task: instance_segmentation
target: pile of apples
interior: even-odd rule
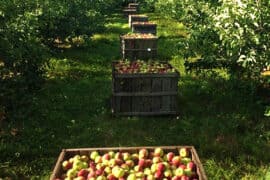
[[[132,62],[124,60],[121,60],[114,64],[114,66],[116,73],[125,74],[145,73],[172,73],[176,70],[169,65],[170,64],[158,62],[154,62],[148,61],[150,62],[145,62],[140,60],[132,61]]]
[[[165,153],[163,149],[157,148],[151,152],[146,149],[140,149],[137,153],[119,152],[110,151],[106,153],[102,154],[96,151],[90,152],[89,156],[85,155],[76,155],[68,160],[65,160],[62,164],[62,166],[64,173],[61,178],[55,180],[198,180],[197,167],[195,163],[191,159],[191,153],[189,149],[185,148],[179,149],[179,153],[169,152]]]
[[[133,33],[131,34],[126,34],[121,37],[124,37],[126,39],[142,39],[140,38],[147,39],[153,38],[157,37],[152,34],[145,34],[137,33]]]

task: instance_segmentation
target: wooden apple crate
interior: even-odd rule
[[[138,12],[139,10],[139,3],[129,3],[128,6],[130,8],[136,8]]]
[[[155,59],[157,56],[157,51],[158,37],[155,36],[150,38],[132,38],[128,37],[128,38],[124,36],[120,36],[121,46],[122,58],[125,59],[134,60],[139,59],[144,60],[151,59]]]
[[[127,17],[128,19],[129,15],[131,15],[137,14],[137,9],[136,8],[132,8],[126,7],[128,8],[124,8],[123,11],[124,17]]]
[[[129,18],[129,27],[131,28],[132,27],[132,23],[135,22],[148,22],[148,16],[144,15],[130,15]]]
[[[145,24],[138,22],[133,22],[132,25],[132,32],[135,33],[143,33],[148,34],[150,33],[156,35],[157,33],[157,24],[153,23]]]
[[[179,72],[163,73],[149,73],[123,74],[117,73],[114,69],[115,62],[113,63],[112,86],[112,111],[115,115],[136,116],[171,115],[175,115],[178,113],[177,108],[177,98],[178,88]]]
[[[153,150],[158,147],[153,147],[146,146],[148,147],[118,147],[98,148],[90,148],[70,149],[63,149],[59,156],[53,171],[51,175],[50,180],[55,180],[56,178],[60,178],[63,173],[62,166],[62,162],[76,155],[88,155],[93,151],[97,151],[101,154],[108,153],[106,152],[113,151],[117,152],[115,151],[134,153],[138,153],[139,150],[143,148],[150,150],[148,151],[153,151]],[[165,153],[171,152],[178,153],[179,149],[182,148],[186,148],[190,150],[191,154],[191,158],[197,166],[197,173],[199,177],[199,180],[207,180],[207,178],[203,167],[201,163],[198,155],[194,147],[195,146],[157,146],[163,149]]]

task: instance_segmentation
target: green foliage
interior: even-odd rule
[[[181,52],[186,59],[197,58],[203,59],[204,63],[212,62],[217,63],[221,61],[226,61],[232,74],[238,73],[242,76],[245,75],[248,77],[259,77],[262,68],[269,64],[270,47],[269,40],[270,36],[269,33],[270,6],[268,1],[261,1],[259,0],[255,2],[251,0],[239,1],[236,0],[232,1],[228,0],[214,1],[197,1],[193,0],[175,1],[167,1],[159,0],[156,4],[157,10],[168,17],[176,19],[184,23],[189,29],[190,36],[186,39],[181,39],[179,46],[182,50]]]

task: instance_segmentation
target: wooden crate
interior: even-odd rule
[[[136,8],[138,12],[139,10],[139,3],[129,3],[128,6],[130,8]]]
[[[165,73],[142,73],[126,74],[128,73],[121,74],[116,72],[114,68],[114,61],[113,65],[112,84],[112,112],[116,115],[138,116],[157,115],[175,115],[178,113],[177,106],[177,99],[179,72]]]
[[[148,22],[148,16],[144,15],[130,15],[129,18],[129,27],[131,28],[132,27],[132,23],[135,22]]]
[[[157,24],[153,23],[145,22],[147,23],[141,22],[133,22],[132,25],[132,32],[135,33],[144,33],[148,34],[150,33],[156,35],[157,33]]]
[[[128,8],[124,8],[123,11],[124,17],[127,17],[128,19],[129,15],[131,15],[137,14],[137,9],[136,8],[132,8],[126,7]]]
[[[90,148],[70,149],[63,149],[59,156],[53,171],[51,175],[50,180],[54,180],[61,177],[62,174],[64,173],[62,169],[62,162],[76,155],[86,155],[88,156],[90,152],[94,151],[98,151],[101,154],[108,153],[106,152],[113,151],[117,152],[116,151],[133,153],[137,153],[139,149],[140,149],[144,148],[150,150],[148,151],[153,151],[153,150],[158,147],[151,146],[153,147],[146,146],[148,147],[118,147],[98,148]],[[197,166],[197,173],[199,177],[199,180],[207,180],[207,178],[203,167],[201,163],[198,155],[194,147],[195,146],[157,146],[163,149],[165,153],[168,152],[172,152],[176,153],[178,152],[180,148],[187,148],[191,153],[191,158]]]
[[[145,38],[140,38],[130,37],[126,35],[122,35],[124,36],[120,36],[121,46],[122,58],[125,59],[134,60],[139,59],[143,60],[154,59],[157,57],[157,48],[158,40],[157,36],[153,36]]]

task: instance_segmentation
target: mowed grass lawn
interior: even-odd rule
[[[250,83],[231,80],[224,70],[219,70],[214,73],[209,72],[198,75],[185,73],[183,59],[178,54],[177,42],[182,38],[187,36],[187,32],[181,23],[166,20],[154,14],[149,14],[150,19],[158,23],[159,47],[159,60],[169,60],[181,73],[178,101],[180,114],[176,117],[113,117],[110,111],[111,83],[111,62],[120,59],[120,52],[119,35],[129,31],[127,20],[118,14],[116,14],[109,18],[104,33],[94,35],[88,43],[80,47],[61,49],[57,50],[47,69],[47,79],[45,85],[35,95],[29,96],[33,104],[29,107],[24,107],[18,111],[20,121],[9,123],[0,136],[0,177],[8,176],[14,179],[48,179],[62,148],[127,146],[167,145],[194,145],[197,150],[209,179],[265,179],[270,178],[270,120],[264,117],[263,99],[253,95]],[[18,133],[9,133],[12,128],[18,129]]]

